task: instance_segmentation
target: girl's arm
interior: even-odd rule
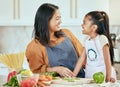
[[[110,81],[111,77],[111,64],[110,55],[109,48],[108,44],[107,44],[103,46],[103,53],[106,67],[106,82]]]
[[[78,60],[75,67],[73,72],[76,77],[81,68],[85,60],[86,56],[86,51],[84,47],[81,55],[81,56]]]

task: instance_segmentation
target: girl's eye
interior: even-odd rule
[[[85,24],[85,20],[83,20],[83,24]]]
[[[56,18],[56,20],[59,20],[59,18]]]

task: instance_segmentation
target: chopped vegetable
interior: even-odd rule
[[[32,74],[32,72],[31,71],[26,69],[21,69],[23,70],[20,70],[18,74],[31,76]]]
[[[49,75],[53,77],[59,76],[60,75],[56,72],[44,72],[40,74],[43,75]]]
[[[52,76],[48,75],[40,75],[39,79],[41,80],[45,80],[46,78],[47,81],[51,81],[52,80]]]
[[[58,77],[52,77],[52,80],[60,80],[62,78]]]
[[[69,82],[74,82],[76,80],[80,80],[80,78],[75,77],[77,78],[75,78],[70,77],[66,78],[63,78],[63,80],[65,80]]]

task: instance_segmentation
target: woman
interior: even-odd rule
[[[34,33],[33,31],[34,38],[28,45],[26,51],[26,55],[29,65],[30,68],[33,73],[50,72],[57,72],[60,76],[65,77],[70,77],[74,76],[73,72],[72,72],[79,57],[80,57],[82,50],[82,45],[79,41],[69,30],[65,29],[60,29],[61,19],[61,18],[58,6],[52,5],[54,4],[44,3],[46,4],[42,4],[38,9],[35,18],[34,29]],[[79,71],[78,77],[84,77],[84,72],[83,68]]]

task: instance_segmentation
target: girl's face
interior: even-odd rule
[[[61,18],[61,16],[59,10],[56,10],[53,16],[49,22],[49,26],[50,32],[55,32],[60,30]]]
[[[85,34],[90,35],[93,31],[93,21],[92,21],[90,16],[85,16],[84,21],[83,19],[82,29],[82,33]]]

